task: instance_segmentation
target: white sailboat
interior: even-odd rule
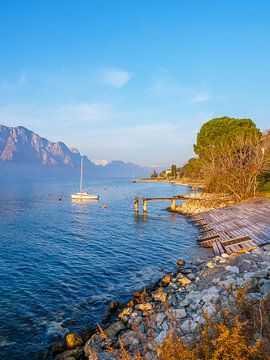
[[[99,200],[99,196],[98,195],[88,194],[88,192],[83,191],[83,157],[81,157],[81,167],[80,184],[80,190],[78,193],[72,194],[71,195],[72,200],[78,200],[82,201],[87,200]]]

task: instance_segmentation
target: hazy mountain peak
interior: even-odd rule
[[[0,165],[1,167],[0,176],[25,176],[29,177],[34,176],[51,176],[63,174],[70,175],[74,175],[78,176],[80,171],[81,153],[75,148],[69,149],[62,141],[53,142],[40,136],[34,132],[22,126],[11,127],[0,125]],[[109,162],[106,160],[96,160],[95,164],[89,160],[87,156],[84,156],[84,171],[85,175],[89,174],[92,177],[131,177],[134,173],[138,177],[150,175],[150,170],[147,168],[143,168],[137,165],[117,160]]]

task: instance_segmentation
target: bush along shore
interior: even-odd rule
[[[269,348],[270,333],[269,329],[270,313],[270,301],[268,297],[270,290],[270,244],[239,255],[233,254],[213,257],[210,261],[198,259],[187,265],[183,260],[179,260],[175,271],[166,275],[150,289],[145,289],[140,292],[135,292],[132,300],[120,307],[111,302],[111,309],[116,312],[117,320],[103,329],[98,328],[92,336],[84,343],[79,335],[69,334],[66,337],[67,350],[57,355],[55,360],[94,359],[104,360],[127,359],[213,359],[268,359],[270,355]]]

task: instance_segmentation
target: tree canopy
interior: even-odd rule
[[[201,170],[199,160],[196,158],[192,158],[188,160],[188,161],[182,168],[180,172],[180,176],[183,177],[187,177],[192,179],[192,178],[196,179],[201,178]]]
[[[194,146],[194,150],[197,155],[202,156],[204,152],[207,152],[209,148],[214,148],[222,146],[226,146],[235,143],[235,139],[241,135],[242,136],[250,138],[252,137],[257,138],[263,135],[261,133],[254,123],[251,119],[239,119],[227,117],[222,117],[220,118],[215,118],[205,123],[201,128],[197,136],[197,142]]]

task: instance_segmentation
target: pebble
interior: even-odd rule
[[[239,268],[236,266],[229,266],[231,265],[225,267],[226,272],[227,271],[234,272],[232,273],[237,273],[238,275],[239,271]]]
[[[177,262],[177,265],[180,266],[184,266],[185,264],[185,260],[181,259],[180,258]]]
[[[179,283],[184,286],[191,284],[191,280],[187,278],[184,277],[179,279]]]
[[[166,275],[162,278],[162,282],[164,285],[168,285],[170,283],[171,279],[170,275]]]

